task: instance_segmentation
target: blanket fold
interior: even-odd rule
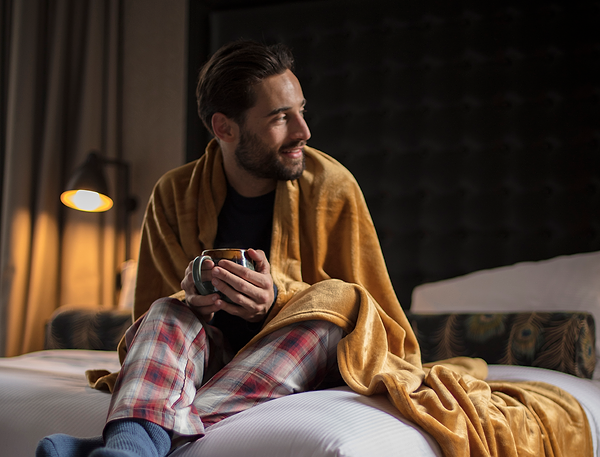
[[[361,191],[351,174],[333,159],[317,150],[306,147],[306,171],[297,181],[277,183],[270,259],[272,275],[280,293],[263,329],[246,347],[269,332],[298,321],[324,319],[341,327],[346,334],[338,346],[338,363],[344,380],[356,392],[366,395],[385,393],[402,415],[420,426],[435,438],[446,456],[592,456],[591,432],[584,411],[572,396],[552,386],[539,383],[485,382],[488,367],[483,360],[458,358],[423,366],[417,340],[393,290],[375,230]],[[203,157],[168,174],[157,184],[147,210],[141,244],[134,313],[135,318],[141,316],[156,298],[176,293],[187,264],[204,249],[211,248],[216,234],[215,222],[224,199],[225,180],[219,146],[212,141]],[[101,378],[94,381],[105,386]]]
[[[551,456],[592,455],[593,451],[590,428],[584,411],[571,395],[554,386],[538,382],[485,382],[488,367],[483,360],[459,357],[422,366],[408,362],[409,356],[403,343],[414,338],[409,323],[393,321],[361,286],[328,279],[317,284],[291,300],[263,331],[269,332],[299,320],[316,318],[328,320],[342,327],[348,335],[338,345],[338,362],[343,378],[352,389],[364,395],[385,393],[402,415],[420,426],[434,437],[446,456]]]

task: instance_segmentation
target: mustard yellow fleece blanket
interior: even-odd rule
[[[271,269],[279,294],[268,321],[257,338],[296,321],[316,319],[328,320],[343,328],[346,334],[338,346],[339,367],[345,381],[354,391],[367,395],[385,393],[402,414],[419,425],[435,438],[446,456],[592,456],[592,439],[586,416],[578,402],[566,392],[542,383],[486,383],[487,367],[483,360],[459,358],[423,367],[417,340],[393,290],[375,230],[361,191],[350,173],[333,159],[314,149],[306,147],[306,170],[301,178],[292,182],[279,182],[276,192],[272,242],[270,255]],[[159,180],[148,205],[142,237],[135,301],[134,318],[141,316],[155,299],[177,293],[187,264],[204,249],[212,247],[217,228],[217,216],[224,201],[226,186],[220,150],[213,140],[201,159],[172,171]],[[103,378],[91,372],[88,380],[98,388],[111,387],[114,377]]]

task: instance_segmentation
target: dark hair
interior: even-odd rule
[[[240,125],[244,122],[246,111],[257,103],[254,87],[269,76],[282,74],[287,70],[293,70],[294,59],[290,50],[284,44],[266,45],[247,40],[239,40],[226,45],[220,48],[201,69],[196,94],[199,115],[206,128],[213,134],[211,122],[213,115],[218,112],[222,113]]]

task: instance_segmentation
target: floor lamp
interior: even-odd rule
[[[117,230],[122,229],[125,235],[125,261],[130,259],[130,237],[131,233],[130,220],[130,214],[137,208],[137,201],[130,193],[130,171],[128,162],[121,160],[102,157],[97,151],[91,151],[82,165],[76,169],[60,198],[64,205],[77,210],[91,212],[104,212],[113,207],[113,201],[110,197],[104,167],[109,166],[116,166],[119,170],[121,178],[116,180],[121,186],[121,191],[116,193],[121,200],[116,202],[115,208],[118,212],[117,217]]]

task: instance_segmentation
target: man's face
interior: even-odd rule
[[[304,169],[304,153],[303,148],[310,136],[310,131],[304,119],[305,100],[298,80],[290,70],[283,74],[272,76],[266,79],[255,88],[257,103],[246,112],[245,122],[240,127],[240,139],[235,151],[236,161],[240,167],[257,178],[283,180],[291,180],[299,178]]]

